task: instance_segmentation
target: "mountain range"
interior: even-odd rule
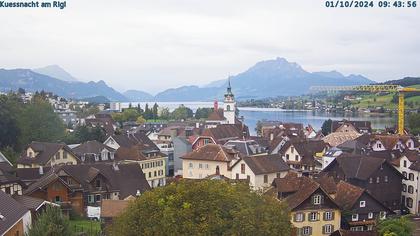
[[[51,92],[63,97],[80,99],[103,96],[112,101],[211,101],[217,98],[222,98],[227,86],[227,79],[214,81],[202,87],[191,85],[168,89],[153,96],[147,92],[136,90],[129,90],[121,93],[108,86],[104,81],[92,82],[83,82],[79,81],[69,73],[57,65],[52,65],[41,68],[33,69],[11,69],[13,70],[0,69],[0,91],[16,90],[19,88],[23,88],[28,91],[39,91],[43,90]],[[308,92],[310,87],[317,85],[352,85],[371,84],[375,82],[361,75],[351,75],[345,76],[337,71],[323,72],[310,72],[306,71],[297,63],[290,62],[283,58],[275,58],[277,59],[262,61],[257,63],[247,70],[237,75],[230,77],[233,92],[238,100],[268,98],[266,97],[289,96],[300,95]]]

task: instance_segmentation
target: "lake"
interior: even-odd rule
[[[304,124],[305,126],[309,124],[313,126],[317,130],[321,128],[323,122],[328,119],[337,120],[347,119],[350,120],[357,120],[370,121],[373,129],[382,129],[386,127],[390,127],[396,125],[397,116],[386,116],[388,115],[381,116],[373,115],[366,113],[351,114],[318,112],[314,111],[288,110],[273,108],[265,108],[239,107],[239,116],[243,116],[246,124],[249,128],[252,135],[255,135],[255,130],[257,121],[262,120],[276,121],[300,123]],[[156,102],[161,107],[167,107],[171,111],[178,107],[182,104],[194,111],[200,107],[213,107],[213,102]],[[141,107],[144,109],[146,103],[148,103],[151,108],[155,102],[143,102],[139,102]],[[122,108],[127,108],[130,103],[122,103]],[[223,102],[219,102],[219,107],[223,107]],[[138,103],[132,103],[132,107],[137,106]]]

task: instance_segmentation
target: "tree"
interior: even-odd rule
[[[171,114],[168,108],[165,107],[160,110],[159,118],[165,120],[169,120],[171,118]]]
[[[180,105],[179,107],[175,109],[172,113],[172,117],[177,120],[185,120],[189,118],[193,117],[193,112],[190,108],[183,106],[185,105]]]
[[[13,164],[11,165],[15,165],[16,163],[17,158],[18,160],[19,155],[20,154],[16,152],[12,147],[8,146],[8,147],[3,148],[1,151],[6,158]]]
[[[406,217],[402,217],[398,218],[393,218],[384,220],[379,222],[378,227],[378,232],[380,236],[410,236],[413,234],[414,230],[414,224]]]
[[[18,137],[21,133],[19,125],[17,120],[20,114],[21,110],[21,104],[20,104],[17,96],[11,94],[9,95],[0,95],[0,149],[8,147],[17,148]]]
[[[47,206],[46,211],[39,215],[37,219],[30,229],[27,235],[30,236],[54,236],[58,235],[63,236],[69,236],[74,235],[69,224],[69,220],[64,217],[61,212],[61,209],[58,207]]]
[[[408,117],[407,122],[408,120],[408,128],[410,129],[410,133],[414,134],[415,135],[419,135],[420,133],[420,113],[411,113]]]
[[[212,108],[199,108],[196,110],[195,117],[197,119],[207,119],[209,115],[213,110]]]
[[[71,133],[67,134],[64,140],[65,143],[70,144],[78,143],[82,143],[87,141],[96,140],[100,142],[104,142],[106,138],[106,133],[101,127],[97,127],[79,126]]]
[[[152,111],[152,117],[153,119],[157,119],[158,115],[158,105],[156,102],[153,106]]]
[[[323,135],[327,135],[331,133],[332,132],[331,128],[332,124],[332,120],[330,119],[327,120],[323,122],[325,123],[323,123],[321,128],[322,130]]]
[[[21,130],[21,134],[19,138],[20,145],[25,145],[33,141],[53,142],[62,141],[65,135],[65,126],[63,122],[59,117],[54,111],[51,105],[46,101],[40,98],[36,98],[32,103],[26,104],[23,108],[19,118],[18,119],[18,123]]]
[[[136,121],[136,124],[141,125],[145,123],[147,121],[141,116],[139,116]]]
[[[109,231],[110,235],[285,235],[290,235],[291,227],[289,216],[289,212],[284,204],[271,197],[259,195],[249,189],[247,183],[240,183],[232,184],[226,181],[210,180],[195,181],[187,180],[180,181],[145,193],[130,204],[125,212],[115,220]]]

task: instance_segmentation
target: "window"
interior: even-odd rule
[[[377,148],[382,148],[382,144],[381,143],[377,143]]]
[[[331,234],[333,231],[333,225],[329,224],[328,225],[324,225],[323,228],[323,234]]]
[[[369,212],[368,215],[368,219],[373,219],[374,214],[372,213],[374,212]]]
[[[350,231],[363,231],[363,226],[357,226],[355,227],[350,227]]]
[[[64,151],[63,152],[63,159],[67,159],[67,157],[68,153]]]
[[[382,219],[382,220],[386,218],[386,212],[385,211],[381,211],[379,215],[380,219]]]
[[[268,183],[268,175],[264,175],[264,183]]]
[[[230,111],[230,105],[227,105],[226,108],[227,111]]]
[[[286,154],[286,160],[289,160],[289,154]]]
[[[245,174],[245,164],[241,164],[241,174]]]
[[[403,165],[403,167],[407,167],[407,162],[408,161],[404,160]]]
[[[192,169],[193,167],[193,163],[190,162],[189,164],[189,168]]]
[[[94,203],[94,196],[92,195],[88,195],[88,203]]]
[[[358,221],[358,214],[352,214],[352,221]]]
[[[414,190],[413,186],[409,185],[408,188],[408,193],[412,194],[414,191]]]
[[[239,175],[240,174],[236,173],[236,179],[239,179]]]
[[[61,201],[61,197],[59,196],[55,196],[54,202],[56,203],[60,203]]]
[[[153,177],[152,176],[151,172],[149,172],[149,178]]]
[[[304,214],[302,213],[296,213],[294,217],[294,221],[296,222],[300,222],[304,221]]]
[[[301,235],[311,235],[312,233],[312,227],[306,226],[304,228],[303,226],[301,233],[302,231]]]
[[[95,201],[97,202],[101,201],[101,196],[102,195],[98,194],[96,195],[95,196]]]
[[[384,182],[387,183],[388,181],[388,176],[384,176]]]
[[[402,173],[405,178],[407,178],[407,172],[403,171]]]
[[[101,187],[101,183],[100,179],[96,179],[95,184],[96,188],[100,188]]]
[[[320,195],[315,195],[313,198],[313,204],[316,205],[320,205],[321,204],[321,200],[322,196]]]
[[[414,181],[414,175],[415,174],[411,173],[409,175],[409,180]]]
[[[199,163],[199,169],[202,169],[202,163]]]
[[[328,221],[333,220],[333,212],[328,211],[324,213],[324,220]]]
[[[276,177],[279,178],[281,177],[281,173],[277,172],[279,173],[276,173]]]
[[[158,176],[157,175],[157,172],[155,170],[154,172],[154,177]]]
[[[205,164],[205,169],[209,169],[209,164]]]
[[[55,159],[57,160],[60,159],[60,153],[58,151],[55,155]]]
[[[299,155],[295,155],[295,161],[299,161]]]
[[[294,153],[294,147],[292,145],[291,149],[291,153]]]
[[[205,145],[209,144],[210,140],[208,139],[204,139],[204,145]]]
[[[373,183],[373,178],[369,178],[369,183]]]
[[[249,183],[250,179],[250,176],[248,174],[247,176],[247,180]]]
[[[380,178],[379,175],[376,179],[376,183],[380,183]]]
[[[366,206],[366,202],[364,201],[360,201],[359,204],[360,207],[362,208]]]
[[[310,212],[309,215],[309,221],[317,221],[318,219],[318,213],[316,212]]]
[[[413,199],[409,197],[406,199],[406,206],[410,208],[414,207],[413,206]]]

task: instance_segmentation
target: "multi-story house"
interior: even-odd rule
[[[269,188],[275,178],[284,178],[290,169],[280,156],[276,154],[271,155],[245,156],[244,156],[231,167],[231,178],[238,179],[247,179],[251,187],[256,190],[263,190]]]
[[[166,183],[166,157],[154,143],[142,132],[135,133],[129,133],[126,135],[115,135],[108,137],[104,144],[117,150],[116,155],[116,161],[119,163],[137,163],[142,169],[149,184],[153,188],[159,186],[164,186]]]
[[[415,214],[420,214],[420,194],[418,190],[420,189],[420,183],[419,179],[420,175],[420,154],[416,151],[405,151],[402,155],[398,162],[397,169],[402,173],[405,178],[401,181],[403,182],[402,186],[402,204],[409,209],[410,213]]]
[[[16,177],[14,169],[12,165],[4,155],[0,152],[0,190],[10,195],[16,195],[14,194],[20,195],[22,194],[22,190],[25,186],[25,184],[19,179],[21,178]]]
[[[30,196],[46,200],[60,205],[64,212],[68,212],[72,210],[79,214],[84,214],[86,206],[100,206],[102,199],[112,199],[119,200],[137,196],[150,189],[142,171],[137,164],[113,164],[113,165],[101,163],[96,164],[70,165],[53,168],[32,184],[24,191],[24,194]]]
[[[283,178],[276,178],[273,182],[274,190],[277,196],[281,201],[285,201],[291,211],[291,221],[297,232],[297,235],[315,235],[319,236],[324,235],[329,235],[336,230],[340,228],[341,213],[340,208],[336,203],[329,195],[327,191],[317,182],[307,177],[298,177],[292,173]]]
[[[418,150],[418,143],[415,138],[412,137],[407,135],[374,135],[370,137],[370,142],[368,143],[368,147],[373,151],[398,150],[402,152],[407,149],[410,150]]]
[[[23,205],[18,202],[9,195],[1,191],[0,192],[0,235],[9,236],[27,235],[32,223],[31,212]]]
[[[327,149],[327,145],[321,140],[304,140],[297,138],[288,139],[282,147],[278,152],[282,156],[284,161],[293,169],[296,170],[313,172],[314,171],[321,170],[322,166],[322,158],[323,154]]]
[[[190,142],[184,137],[175,137],[173,138],[174,158],[174,175],[177,176],[182,176],[182,169],[183,169],[182,165],[182,161],[181,157],[188,153],[192,151],[192,146]]]
[[[181,157],[183,165],[183,177],[191,179],[202,179],[208,176],[216,174],[218,175],[222,175],[228,178],[232,178],[231,168],[236,162],[240,160],[240,154],[238,151],[224,147],[220,145],[214,144],[208,144],[190,152],[185,155]]]
[[[334,159],[323,171],[325,173],[329,176],[331,176],[337,181],[342,180],[367,190],[384,205],[394,211],[401,210],[401,198],[402,182],[403,176],[394,166],[384,159],[366,156],[343,154]]]
[[[80,159],[82,163],[92,163],[107,162],[112,163],[113,161],[114,163],[116,150],[106,145],[95,140],[91,141],[88,141],[78,145],[70,145],[74,154]]]
[[[80,162],[80,160],[66,144],[62,143],[33,142],[28,145],[26,149],[18,159],[16,162],[17,164],[17,168],[35,168],[48,166],[65,165],[74,165]]]
[[[387,215],[393,214],[392,210],[385,206],[368,192],[366,190],[343,181],[341,181],[337,184],[336,191],[336,195],[334,199],[335,201],[346,214],[342,214],[344,223],[341,228],[348,229],[351,231],[374,231],[378,220],[386,219]]]
[[[365,133],[370,133],[372,132],[371,123],[370,121],[353,121],[345,120],[345,119],[341,121],[332,121],[331,126],[331,132],[356,132],[360,134]]]

